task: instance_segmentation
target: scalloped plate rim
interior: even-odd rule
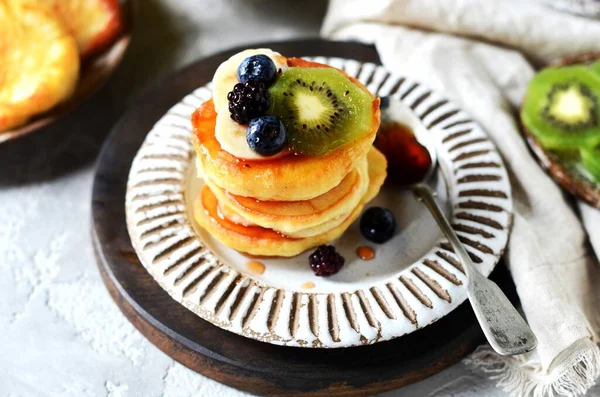
[[[217,261],[206,247],[200,246],[198,253],[204,259],[189,274],[185,274],[193,264],[179,273],[184,279],[200,269],[206,269],[202,276],[186,282],[184,288],[174,282],[174,278],[160,273],[157,264],[181,248],[167,238],[162,243],[169,247],[152,257],[147,240],[143,244],[140,235],[144,235],[135,214],[139,209],[134,202],[139,195],[139,167],[148,151],[148,142],[159,137],[158,127],[163,135],[170,129],[184,131],[186,126],[168,127],[163,120],[173,115],[187,102],[197,102],[211,92],[204,86],[185,97],[160,119],[147,137],[135,158],[128,179],[126,201],[127,226],[134,248],[142,263],[159,284],[176,300],[204,319],[222,328],[250,338],[281,345],[311,347],[345,347],[369,344],[398,337],[428,325],[450,312],[467,298],[465,289],[448,281],[453,278],[455,284],[464,275],[457,269],[452,273],[451,261],[426,267],[421,261],[404,269],[384,283],[390,291],[368,289],[370,296],[353,291],[335,294],[291,292],[265,286]],[[453,203],[461,205],[461,213],[471,216],[469,222],[481,221],[489,211],[488,225],[480,225],[480,233],[495,229],[499,240],[491,253],[485,254],[475,237],[469,233],[470,251],[483,257],[484,274],[488,276],[505,250],[512,223],[512,198],[506,170],[496,149],[483,130],[463,112],[444,97],[417,82],[394,74],[375,64],[340,58],[309,57],[316,61],[329,63],[359,77],[372,91],[389,89],[412,107],[416,115],[431,129],[445,133],[439,144],[441,168],[459,164],[457,169],[451,170],[454,175],[453,185],[448,184],[448,189],[454,189]],[[188,219],[184,194],[186,165],[181,172],[181,202],[173,204],[177,212],[162,217],[177,216],[178,207],[183,206],[180,217],[183,229],[190,229],[183,234],[184,245],[202,244]],[[486,169],[494,169],[500,174],[470,174],[461,166],[474,164]],[[461,200],[456,191],[462,182],[472,188],[460,191],[475,195]],[[203,295],[195,296],[203,303],[194,303],[190,299],[214,282],[208,298]],[[450,305],[437,316],[426,312],[443,304],[444,299]],[[230,305],[240,298],[233,315],[223,315]],[[278,323],[282,310],[289,312],[288,323]],[[193,152],[188,142],[188,158],[180,164],[193,162]],[[314,305],[312,319],[316,318],[316,324],[305,321],[311,317],[308,305]],[[196,280],[194,293],[184,294],[186,288]],[[417,290],[431,288],[421,295],[412,292],[416,286]],[[292,305],[294,305],[294,320],[290,324]],[[275,326],[271,318],[272,311],[276,311]],[[434,247],[426,257],[441,249]],[[408,320],[410,324],[398,325],[402,320]],[[476,180],[481,175],[491,180]],[[183,142],[183,136],[178,135],[177,142]],[[453,257],[450,252],[444,251],[444,256]],[[223,287],[224,280],[229,278],[230,283]],[[346,321],[340,326],[340,321],[345,315]],[[457,152],[451,161],[450,152]],[[417,320],[422,317],[427,319],[421,323]],[[355,311],[358,306],[368,308]],[[167,256],[160,254],[168,251]]]

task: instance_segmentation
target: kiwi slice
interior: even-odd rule
[[[563,149],[583,147],[593,147],[600,144],[600,74],[594,73],[591,69],[584,66],[571,66],[545,69],[536,75],[529,84],[524,103],[521,109],[521,118],[525,126],[547,149]]]
[[[583,148],[580,150],[581,158],[584,167],[592,176],[596,182],[600,184],[600,146],[595,148]]]
[[[372,130],[373,116],[373,97],[365,90],[355,84],[339,70],[332,68],[310,68],[292,67],[285,71],[270,89],[271,109],[267,112],[280,118],[287,130],[289,146],[297,153],[311,155],[325,155],[349,142],[360,138]]]

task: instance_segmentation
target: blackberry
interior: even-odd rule
[[[262,116],[267,110],[270,104],[269,93],[264,83],[258,80],[250,80],[245,83],[238,83],[234,86],[233,91],[229,92],[227,96],[229,103],[230,118],[241,124],[246,124],[252,119]]]
[[[343,267],[345,260],[340,254],[336,252],[335,247],[331,245],[320,245],[309,257],[309,263],[316,276],[329,276],[335,274]]]

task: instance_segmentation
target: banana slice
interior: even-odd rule
[[[248,57],[253,55],[262,54],[266,55],[273,60],[277,68],[283,71],[287,69],[287,62],[286,58],[275,52],[269,49],[253,49],[243,51],[233,56],[219,66],[214,76],[213,100],[217,115],[215,131],[215,136],[223,149],[236,157],[242,159],[255,160],[268,159],[256,153],[248,146],[246,139],[246,125],[241,125],[231,119],[228,107],[227,94],[232,90],[234,85],[238,83],[237,74],[238,67],[243,60]],[[267,157],[271,159],[274,157]]]
[[[214,87],[213,92],[213,98],[215,109],[217,113],[228,111],[228,107],[227,94],[232,90],[234,85],[238,83],[237,74],[238,67],[245,58],[254,55],[263,54],[272,59],[275,64],[277,69],[281,68],[284,72],[287,68],[287,59],[280,54],[269,49],[249,49],[236,54],[220,65],[217,69],[213,78]]]
[[[223,149],[236,157],[242,159],[257,160],[265,158],[253,151],[247,143],[246,136],[247,125],[239,124],[230,118],[229,110],[225,110],[218,113],[216,119],[215,136]]]
[[[24,123],[31,116],[48,110],[69,97],[75,88],[78,77],[80,63],[76,43],[53,10],[30,0],[0,0],[0,131],[12,128]]]
[[[222,149],[240,159],[251,160],[274,160],[290,153],[286,149],[274,155],[266,157],[258,154],[251,149],[247,143],[246,136],[247,125],[242,125],[231,119],[228,110],[217,114],[215,130],[215,137],[219,142]]]

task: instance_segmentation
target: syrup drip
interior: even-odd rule
[[[360,246],[357,250],[357,256],[361,259],[366,261],[371,260],[375,258],[375,252],[372,247],[366,246]]]
[[[246,268],[252,273],[260,275],[264,273],[265,269],[265,265],[261,262],[253,260],[246,262]]]
[[[429,153],[425,147],[418,142],[412,130],[407,125],[392,122],[383,124],[380,128],[375,143],[376,148],[382,152],[388,161],[388,175],[387,180],[403,186],[421,182],[427,173],[431,165],[431,159]]]
[[[312,282],[306,282],[301,285],[301,288],[306,289],[311,289],[315,287],[315,284]]]

